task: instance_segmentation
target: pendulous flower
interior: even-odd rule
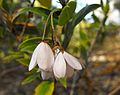
[[[57,79],[62,78],[66,76],[71,77],[73,75],[74,69],[79,70],[83,69],[82,68],[82,67],[79,61],[74,57],[68,53],[64,51],[62,53],[58,48],[56,51],[55,49],[55,53],[56,57],[55,55],[55,61],[53,66],[53,70],[54,74]]]
[[[48,44],[44,42],[41,42],[35,49],[32,55],[32,56],[29,66],[29,71],[33,69],[37,64],[40,69],[42,73],[41,72],[41,76],[43,76],[44,78],[45,74],[44,76],[45,73],[43,72],[52,72],[52,68],[54,63],[54,56],[53,52]]]

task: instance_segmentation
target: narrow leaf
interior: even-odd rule
[[[17,61],[25,66],[29,66],[29,63],[30,59],[22,58],[17,59],[15,60]]]
[[[34,74],[32,75],[31,75],[26,78],[22,81],[22,85],[27,84],[35,80],[38,76],[38,74]]]
[[[39,7],[25,7],[27,8],[23,8],[19,9],[17,14],[15,14],[12,20],[12,22],[20,15],[27,12],[31,12],[39,15],[46,16],[47,18],[47,16],[50,12],[50,10]]]
[[[72,26],[76,26],[89,12],[93,11],[101,6],[98,4],[91,4],[93,5],[88,5],[80,10],[75,16],[72,21]]]

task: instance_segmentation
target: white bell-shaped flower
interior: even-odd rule
[[[35,49],[32,56],[29,66],[29,71],[33,69],[37,64],[41,70],[46,71],[52,71],[52,69],[54,62],[54,55],[50,47],[47,43],[43,42],[41,42]]]
[[[59,79],[60,78],[66,77],[64,76],[71,77],[73,75],[74,69],[79,70],[83,69],[82,68],[82,67],[79,61],[74,57],[68,53],[64,51],[62,52],[61,53],[60,49],[58,53],[58,49],[56,53],[55,51],[55,55],[57,55],[55,59],[55,62],[53,66],[53,70],[55,77]]]

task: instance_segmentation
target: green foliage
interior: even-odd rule
[[[72,1],[68,2],[66,6],[63,8],[61,13],[59,17],[58,24],[61,25],[61,26],[66,24],[72,17],[76,8],[76,2],[75,1]]]
[[[104,5],[103,0],[101,0],[101,7],[105,15],[106,14],[109,12],[110,5],[109,7],[109,0],[106,0],[106,3]]]
[[[29,66],[30,58],[20,58],[15,60],[17,61],[23,65],[25,66]]]
[[[39,43],[41,41],[41,37],[34,37],[32,38],[24,41],[19,45],[18,49],[20,49],[20,51],[30,53],[32,53],[35,48]],[[48,38],[46,38],[46,40],[51,40]]]
[[[96,25],[98,23],[99,25],[100,21],[99,19],[94,13],[93,11],[92,17]]]
[[[35,48],[41,41],[48,41],[49,44],[53,44],[53,42],[52,42],[54,39],[51,39],[55,37],[56,42],[57,40],[59,43],[59,38],[58,40],[56,35],[60,31],[56,29],[57,24],[58,25],[63,26],[62,33],[62,35],[65,38],[60,42],[63,43],[63,48],[65,49],[67,48],[73,34],[75,28],[84,18],[88,13],[100,7],[100,6],[101,5],[97,4],[88,5],[83,8],[77,13],[75,13],[76,5],[76,1],[72,1],[72,0],[67,3],[67,0],[64,5],[61,9],[53,8],[53,10],[49,10],[52,9],[51,2],[51,0],[37,0],[40,2],[41,6],[39,7],[33,7],[26,6],[25,8],[21,8],[8,12],[10,11],[5,10],[6,13],[1,21],[6,22],[9,27],[9,29],[13,32],[15,32],[12,30],[16,30],[17,32],[20,30],[17,30],[16,25],[17,21],[23,24],[21,30],[24,30],[24,27],[26,31],[28,26],[26,25],[30,23],[35,23],[36,26],[33,26],[37,29],[39,24],[39,27],[38,32],[40,28],[40,34],[43,34],[43,27],[45,27],[45,32],[44,32],[47,37],[51,37],[51,38],[46,38],[43,40],[40,38],[42,37],[34,37],[39,35],[36,34],[31,36],[29,32],[28,35],[23,35],[25,34],[24,31],[22,31],[23,34],[21,38],[25,39],[26,38],[28,39],[26,40],[21,43],[20,44],[18,48],[15,47],[15,49],[18,49],[17,52],[13,52],[8,55],[10,56],[5,57],[4,60],[6,60],[10,61],[14,59],[20,63],[25,66],[29,66],[30,58],[30,57],[33,52]],[[76,49],[80,49],[81,55],[85,60],[87,64],[88,58],[87,53],[87,49],[89,46],[89,40],[87,34],[84,30],[82,30],[78,32],[80,34],[76,34],[74,35],[80,35],[78,43],[80,43],[79,47]],[[54,90],[54,82],[47,80],[49,81],[44,81],[39,84],[35,89],[35,95],[52,95],[52,94]],[[22,82],[22,84],[25,84],[30,83],[37,79],[38,78],[40,73],[36,71],[39,69],[37,67],[32,70],[35,70],[34,72],[32,71],[30,73]],[[9,7],[7,7],[9,1],[3,0],[0,3],[3,8],[5,9],[9,9]],[[61,79],[59,81],[66,89],[67,87],[67,79],[65,78]],[[95,15],[93,13],[93,17],[94,17],[96,22],[100,22],[99,21]],[[105,6],[104,9],[105,12],[108,12],[108,6]],[[33,14],[33,13],[38,15],[36,16],[37,15],[30,17],[29,18],[29,13]],[[19,37],[19,33],[17,34],[12,33],[14,34],[15,38]],[[50,16],[51,18],[51,20],[49,17],[48,22],[45,22],[46,18]],[[24,17],[23,15],[24,13],[28,13],[27,14],[26,18],[24,14]],[[27,23],[25,18],[29,19]],[[32,21],[32,17],[36,20]],[[0,29],[0,31],[4,31],[4,29]],[[51,13],[53,13],[53,18],[52,18]],[[11,12],[15,12],[16,10],[16,14]],[[5,15],[7,15],[11,18],[9,18]],[[16,40],[17,45],[19,44]],[[0,36],[3,36],[1,33]],[[35,32],[34,29],[33,32]],[[30,0],[26,1],[27,2]],[[1,10],[0,11],[2,14]],[[46,32],[49,31],[51,32]],[[59,35],[60,36],[61,38],[61,35]]]
[[[93,5],[88,5],[80,10],[73,18],[72,22],[72,26],[76,26],[88,13],[95,10],[96,9],[100,7],[100,5],[98,4],[91,4]]]
[[[39,73],[35,73],[35,74],[30,75],[27,77],[22,81],[22,85],[24,85],[32,82],[39,77]]]
[[[54,90],[54,82],[48,81],[44,81],[40,83],[35,89],[35,95],[52,95],[52,94]]]
[[[9,55],[4,57],[3,60],[4,62],[8,62],[18,58],[23,57],[23,53],[21,52],[12,52],[10,53],[9,54]]]
[[[44,8],[38,7],[28,7],[24,8],[20,8],[18,11],[16,15],[15,14],[12,20],[13,21],[19,16],[24,13],[29,12],[33,12],[31,13],[37,14],[42,16],[47,17],[47,16],[50,12],[50,10]]]
[[[62,85],[66,88],[67,88],[67,78],[64,78],[59,80]]]
[[[51,0],[38,0],[43,7],[47,8],[51,8]]]
[[[64,27],[63,32],[64,30],[64,38],[63,43],[63,47],[66,49],[70,41],[73,34],[73,31],[75,27],[79,22],[80,24],[80,22],[89,12],[93,11],[101,6],[98,4],[91,4],[93,5],[88,5],[80,10],[72,19],[69,23],[66,23],[68,24]]]

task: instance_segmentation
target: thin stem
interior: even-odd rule
[[[43,33],[42,40],[44,40],[45,36],[45,34],[48,22],[51,14],[49,14],[47,19],[45,25]]]
[[[52,33],[52,39],[54,45],[56,41],[55,38],[55,30],[53,20],[53,11],[51,14],[51,21]]]

